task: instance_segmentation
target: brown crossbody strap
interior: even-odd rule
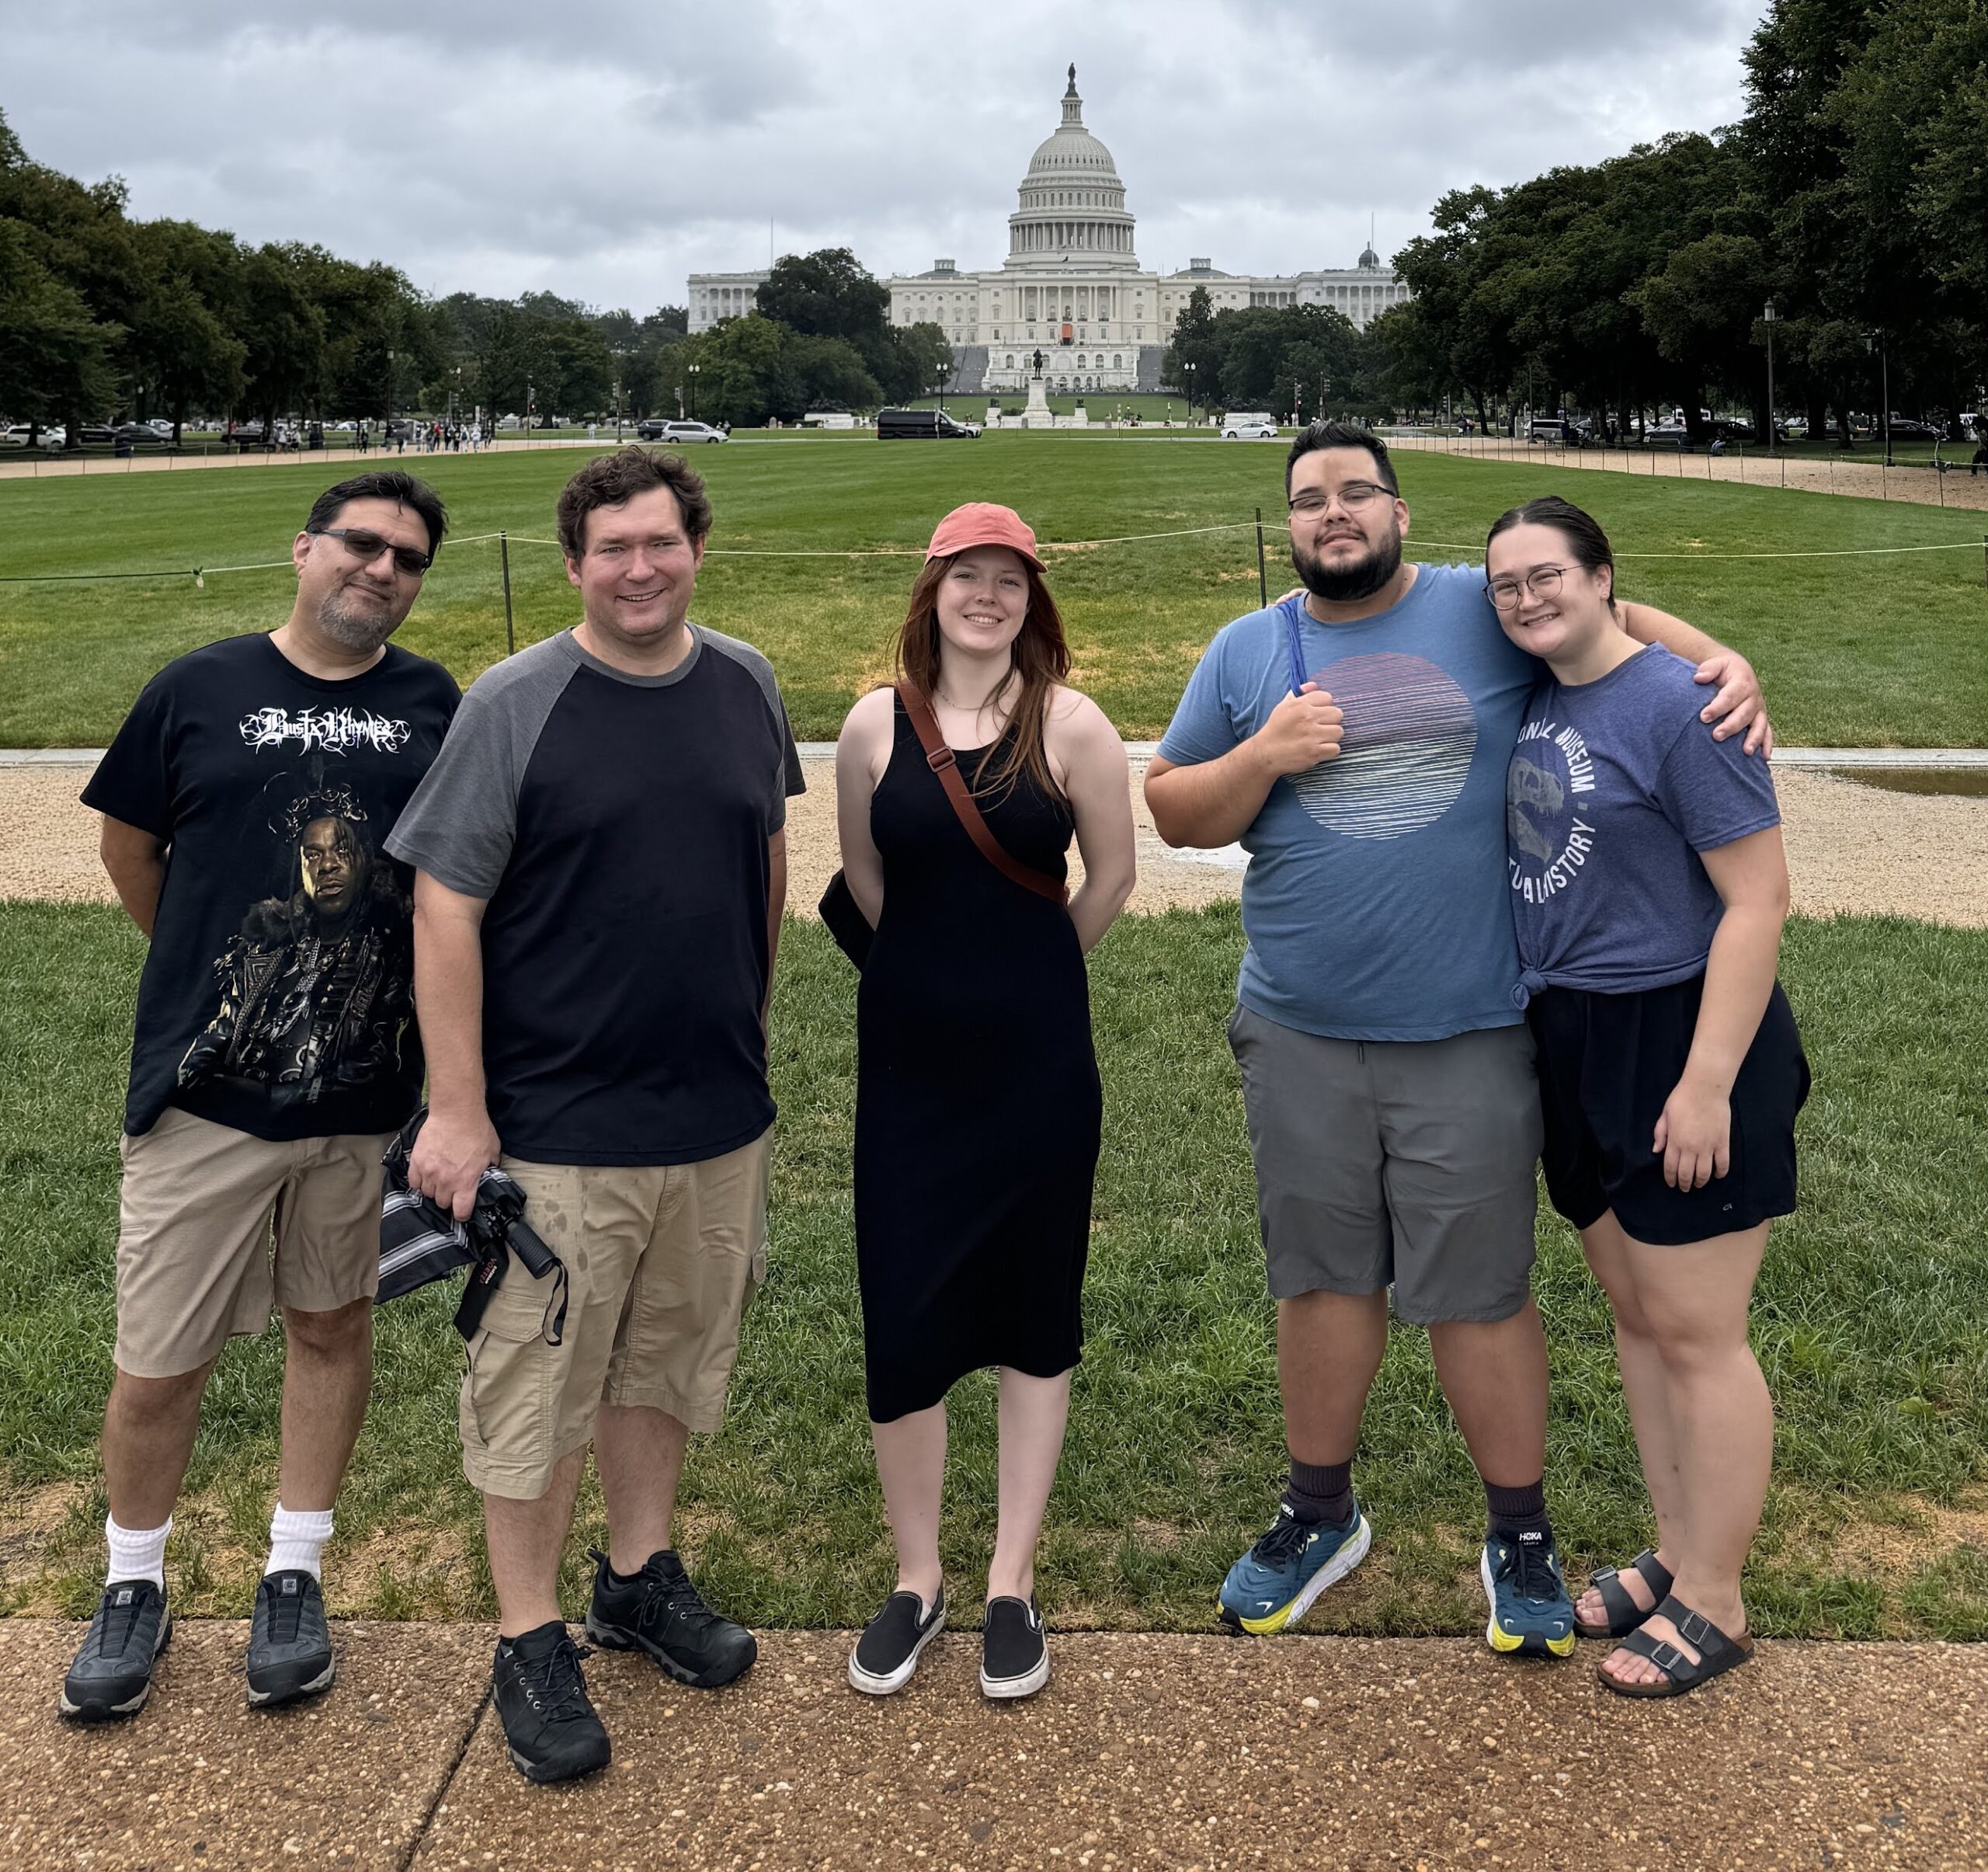
[[[1003,875],[1032,893],[1062,905],[1068,905],[1068,887],[1013,858],[999,842],[987,824],[959,771],[954,752],[944,739],[929,699],[912,684],[897,684],[897,691],[926,755],[927,764],[939,779],[957,817],[983,856]]]

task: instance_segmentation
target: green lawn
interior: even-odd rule
[[[760,645],[773,660],[802,738],[832,737],[853,695],[882,677],[917,559],[725,556],[735,554],[922,546],[937,518],[960,500],[989,497],[1017,505],[1047,541],[1082,541],[1214,526],[1281,512],[1282,447],[1172,434],[995,433],[970,442],[886,446],[863,435],[752,437],[696,451],[718,511],[696,614]],[[1930,545],[1978,538],[1977,519],[1913,506],[1709,484],[1578,474],[1565,489],[1600,515],[1623,554],[1680,554],[1622,562],[1625,592],[1668,607],[1747,652],[1760,667],[1783,739],[1801,744],[1935,746],[1988,743],[1988,600],[1979,550],[1774,560],[1710,555]],[[0,482],[0,746],[102,745],[148,676],[172,656],[216,637],[279,622],[288,604],[287,540],[328,471],[308,463],[255,470]],[[1157,736],[1211,632],[1257,602],[1254,534],[1243,529],[1054,555],[1052,583],[1072,632],[1078,677],[1129,736]],[[570,450],[405,459],[444,492],[460,535],[511,531],[547,540],[557,490],[579,463]],[[1433,557],[1472,557],[1497,512],[1556,482],[1537,467],[1410,454],[1400,464],[1416,538]],[[401,638],[469,678],[504,652],[498,551],[493,542],[445,551]],[[518,543],[511,555],[520,642],[570,623],[575,604],[554,549]],[[279,569],[153,582],[10,583],[20,576],[269,562]],[[1271,593],[1291,582],[1277,564],[1272,530]]]
[[[1748,1590],[1764,1632],[1988,1637],[1988,1555],[1980,1536],[1988,1476],[1987,1083],[1959,1066],[1988,1051],[1988,936],[1890,920],[1793,924],[1785,974],[1805,1027],[1818,1087],[1803,1120],[1806,1209],[1775,1235],[1756,1314],[1756,1338],[1781,1408],[1774,1488]],[[1233,908],[1122,921],[1097,953],[1093,987],[1108,1111],[1087,1300],[1090,1338],[1039,1574],[1045,1606],[1059,1622],[1206,1630],[1219,1577],[1268,1515],[1280,1480],[1281,1425],[1239,1090],[1221,1035],[1241,941]],[[0,1609],[85,1611],[95,1598],[103,1508],[92,1448],[109,1369],[121,1073],[141,941],[114,910],[14,903],[0,907]],[[683,1540],[718,1602],[759,1625],[858,1623],[889,1584],[889,1561],[864,1422],[849,1192],[854,979],[816,924],[794,924],[784,945],[773,1043],[779,1101],[771,1281],[749,1314],[726,1429],[694,1451],[686,1477]],[[489,1612],[473,1497],[461,1478],[453,1401],[461,1361],[441,1293],[383,1312],[374,1404],[341,1511],[330,1575],[334,1604],[374,1616]],[[1313,1615],[1319,1627],[1377,1633],[1474,1630],[1482,1620],[1474,1570],[1481,1501],[1416,1332],[1394,1341],[1370,1408],[1358,1484],[1379,1533],[1374,1557]],[[1603,1306],[1566,1229],[1543,1223],[1538,1286],[1555,1356],[1549,1497],[1573,1563],[1626,1557],[1649,1537]],[[241,1614],[259,1569],[274,1474],[280,1347],[270,1336],[230,1348],[216,1376],[171,1562],[182,1610]],[[951,1575],[969,1602],[990,1552],[996,1491],[992,1384],[983,1375],[958,1390],[945,1547]],[[599,1498],[589,1488],[573,1554],[601,1529]]]

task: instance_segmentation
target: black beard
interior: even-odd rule
[[[1304,584],[1311,593],[1330,603],[1357,602],[1371,597],[1387,586],[1396,576],[1402,562],[1402,541],[1397,531],[1382,545],[1349,565],[1329,569],[1317,556],[1294,545],[1291,549],[1292,564]]]
[[[318,616],[318,626],[328,638],[348,650],[365,655],[379,649],[396,631],[401,619],[394,616],[391,607],[384,612],[369,615],[346,607],[340,601],[340,594],[335,591],[321,600]]]

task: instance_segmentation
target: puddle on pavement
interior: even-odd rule
[[[1892,792],[1916,795],[1988,798],[1988,768],[1858,767],[1833,767],[1823,770],[1829,777]]]

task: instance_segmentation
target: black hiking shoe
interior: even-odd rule
[[[589,1639],[605,1648],[643,1651],[675,1679],[693,1688],[715,1689],[742,1675],[756,1658],[756,1641],[748,1629],[711,1611],[690,1581],[674,1550],[653,1554],[638,1573],[625,1579],[613,1573],[605,1554],[590,1548],[597,1565],[593,1595],[584,1625]]]
[[[311,1572],[297,1568],[266,1575],[258,1586],[246,1657],[247,1701],[252,1707],[273,1707],[322,1692],[332,1684],[336,1671],[318,1581]]]
[[[83,1723],[106,1721],[134,1715],[147,1700],[156,1662],[170,1641],[172,1622],[164,1593],[148,1580],[114,1581],[106,1586],[85,1637],[64,1679],[60,1704],[61,1715]]]
[[[579,1660],[585,1654],[573,1643],[563,1623],[555,1620],[513,1639],[499,1638],[493,1661],[493,1696],[513,1762],[529,1780],[539,1784],[566,1781],[605,1768],[610,1759],[610,1742],[588,1696]]]
[[[999,1596],[987,1602],[983,1626],[983,1661],[980,1674],[980,1688],[989,1698],[1010,1699],[1027,1696],[1039,1690],[1049,1680],[1050,1665],[1041,1614],[1032,1596],[1027,1601],[1012,1596]]]
[[[849,1680],[854,1689],[876,1696],[893,1693],[911,1679],[923,1648],[943,1628],[947,1616],[943,1586],[928,1609],[918,1594],[906,1589],[894,1592],[871,1621],[852,1651],[848,1665]]]

